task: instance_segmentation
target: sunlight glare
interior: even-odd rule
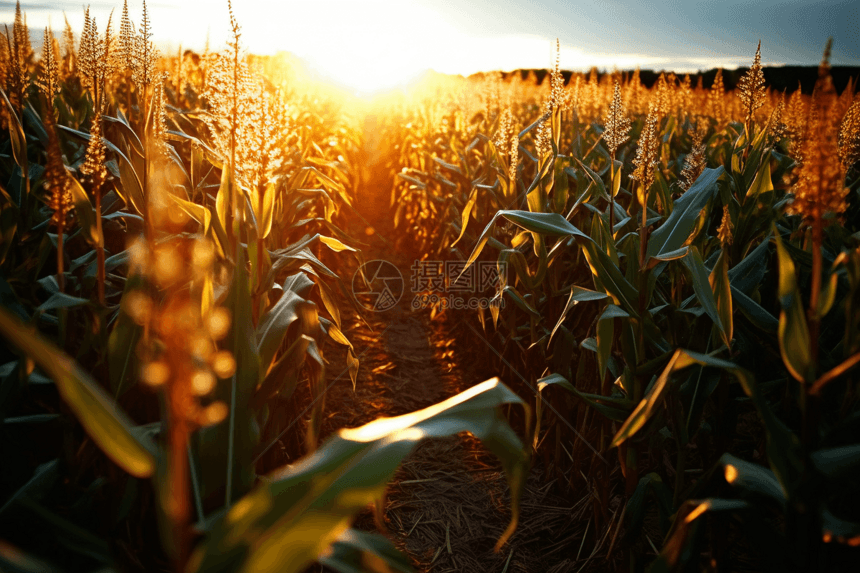
[[[286,39],[270,38],[270,50],[289,49],[306,61],[311,72],[363,95],[406,85],[432,65],[431,58],[438,55],[437,48],[452,31],[446,21],[434,11],[424,6],[380,0],[365,3],[343,2],[328,3],[324,36],[319,36],[317,26],[292,27]],[[297,6],[291,5],[282,9],[289,14],[289,21],[300,22],[304,19],[302,14],[296,14]],[[311,6],[307,6],[309,20],[316,21],[322,16]]]

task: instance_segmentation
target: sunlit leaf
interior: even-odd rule
[[[351,518],[379,497],[401,461],[424,438],[448,436],[468,430],[500,458],[511,488],[511,523],[497,543],[497,547],[504,543],[514,531],[519,515],[519,501],[523,487],[528,456],[520,440],[496,409],[503,404],[523,404],[519,398],[495,378],[429,408],[394,418],[383,418],[352,430],[341,430],[310,456],[269,476],[252,492],[237,503],[212,529],[192,560],[192,570],[214,572],[241,569],[262,572],[300,572],[321,556],[348,530]]]
[[[0,309],[0,332],[11,342],[23,351],[47,374],[54,380],[61,395],[95,443],[118,465],[135,477],[149,477],[154,471],[153,445],[142,441],[132,432],[133,424],[97,383],[69,357],[22,324],[4,309]]]

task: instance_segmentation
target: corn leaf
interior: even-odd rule
[[[369,564],[373,569],[387,573],[410,573],[414,571],[407,557],[400,552],[388,538],[382,535],[370,533],[356,529],[350,528],[340,535],[332,545],[330,553],[320,558],[319,563],[326,567],[342,573],[367,573]]]
[[[710,281],[708,272],[697,249],[693,246],[683,261],[691,275],[692,283],[696,296],[704,311],[713,321],[715,326],[721,333],[725,340],[727,333],[726,329],[722,322]]]
[[[715,195],[719,188],[718,184],[725,172],[721,166],[715,169],[706,168],[691,187],[675,202],[672,212],[663,224],[652,233],[648,240],[647,251],[647,257],[656,257],[676,251],[683,246],[696,226],[696,222],[701,211]]]
[[[815,364],[813,364],[810,351],[811,339],[803,306],[796,280],[796,273],[794,263],[784,246],[779,233],[775,233],[779,266],[779,284],[778,293],[782,309],[779,319],[778,336],[780,348],[784,364],[794,378],[802,383],[813,383],[815,376]]]
[[[0,333],[24,352],[56,383],[61,395],[95,443],[118,465],[133,476],[141,478],[152,475],[155,465],[154,454],[155,446],[132,432],[133,425],[119,407],[90,376],[79,367],[71,358],[22,324],[4,309],[0,309]]]
[[[331,545],[347,532],[352,518],[365,507],[379,499],[401,461],[424,438],[450,436],[465,430],[472,433],[500,458],[511,488],[511,523],[497,543],[497,547],[506,542],[515,529],[519,516],[519,501],[525,483],[528,455],[521,441],[496,409],[503,404],[520,404],[529,411],[519,398],[497,379],[491,379],[434,406],[395,418],[383,418],[356,429],[339,431],[312,455],[269,476],[212,527],[207,538],[192,558],[192,570],[212,572],[241,570],[284,573],[299,572],[328,551]]]

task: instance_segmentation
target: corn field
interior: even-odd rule
[[[37,54],[21,6],[0,44],[0,445],[0,571],[373,571],[855,571],[860,540],[860,225],[860,101],[854,80],[836,88],[826,45],[813,89],[779,92],[766,85],[760,44],[730,89],[720,69],[712,81],[665,72],[647,86],[638,71],[572,74],[555,65],[545,74],[426,75],[407,89],[363,102],[302,74],[288,57],[249,55],[231,6],[223,16],[231,38],[220,51],[159,53],[145,1],[138,19],[125,2],[118,22],[97,22],[86,9],[84,30],[45,31]],[[376,292],[383,263],[412,275],[414,300],[368,309],[359,295]],[[418,268],[448,292],[477,269],[493,278],[468,291],[485,303],[454,311],[414,278]]]

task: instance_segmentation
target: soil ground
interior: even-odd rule
[[[424,441],[402,464],[388,490],[383,524],[377,523],[370,509],[358,517],[358,528],[383,530],[407,553],[418,571],[512,572],[551,573],[615,569],[616,563],[606,561],[607,547],[619,528],[616,521],[596,532],[588,526],[593,506],[585,480],[562,484],[538,461],[532,466],[522,504],[522,515],[515,535],[497,554],[492,548],[510,521],[509,489],[499,462],[472,435],[464,434],[450,439]],[[323,425],[323,437],[341,428],[359,426],[382,416],[395,416],[435,404],[495,375],[493,352],[473,329],[480,328],[474,311],[445,310],[432,318],[430,310],[412,310],[409,277],[411,264],[421,255],[395,248],[387,238],[395,236],[389,200],[390,180],[375,167],[372,152],[365,155],[367,169],[362,175],[351,236],[364,236],[368,246],[362,250],[363,261],[383,259],[395,264],[405,278],[404,296],[392,309],[382,312],[356,312],[344,301],[343,331],[352,342],[361,362],[355,390],[346,369],[344,348],[328,347],[326,418]],[[348,290],[358,264],[340,272]],[[527,404],[534,408],[534,397],[524,388],[516,388]],[[616,497],[614,516],[618,515],[621,499]],[[513,423],[522,436],[522,419]]]

